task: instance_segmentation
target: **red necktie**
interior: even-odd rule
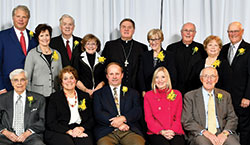
[[[67,52],[70,60],[71,60],[71,56],[72,56],[71,50],[69,44],[69,40],[67,40],[66,43]]]
[[[26,57],[27,53],[26,46],[25,39],[22,31],[21,33],[20,42],[23,52],[25,55]]]

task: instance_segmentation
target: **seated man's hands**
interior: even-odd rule
[[[210,140],[213,145],[221,145],[219,144],[220,142],[218,138],[215,134],[213,134],[210,132],[206,130],[206,131],[203,132],[203,135]]]
[[[2,131],[2,134],[6,137],[13,142],[17,142],[17,140],[18,136],[16,134],[5,129],[5,130]]]
[[[122,131],[128,131],[129,130],[129,126],[127,124],[123,123],[121,126],[120,125],[118,129]]]
[[[18,137],[16,141],[19,142],[23,142],[33,133],[29,130],[27,130],[19,136]]]
[[[126,120],[125,116],[121,116],[117,117],[114,117],[108,120],[112,122],[109,124],[113,127],[118,128],[125,122],[126,122]]]

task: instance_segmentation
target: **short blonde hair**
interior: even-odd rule
[[[12,17],[14,17],[16,10],[20,9],[21,10],[25,12],[26,12],[26,13],[29,19],[30,17],[30,11],[27,6],[23,5],[19,5],[13,9],[12,13]]]
[[[206,50],[207,46],[210,41],[215,40],[217,44],[218,44],[220,49],[222,48],[222,40],[217,36],[211,35],[207,37],[203,42],[204,49]]]
[[[149,41],[152,37],[156,35],[157,36],[161,39],[161,43],[164,39],[164,36],[162,30],[158,29],[152,29],[148,32],[147,37],[148,43]]]
[[[157,74],[161,71],[163,71],[164,74],[167,79],[167,84],[166,89],[167,87],[170,91],[172,88],[172,86],[170,76],[168,70],[164,67],[160,67],[156,69],[153,75],[152,82],[151,87],[152,85],[152,89],[153,89],[155,93],[156,91],[156,87],[157,89],[156,82],[156,78]]]

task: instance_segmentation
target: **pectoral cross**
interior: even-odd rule
[[[125,65],[126,68],[129,63],[127,60],[127,58],[124,63]]]

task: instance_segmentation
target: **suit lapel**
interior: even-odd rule
[[[220,104],[218,97],[218,91],[215,87],[214,92],[215,97],[214,95],[215,98],[215,101],[216,113],[219,124],[220,128],[221,127],[223,123],[221,118],[222,114]]]
[[[114,99],[110,86],[109,86],[106,88],[105,97],[107,97],[107,100],[112,108],[111,110],[114,114],[118,114]]]
[[[201,123],[201,124],[204,128],[206,124],[206,118],[205,113],[206,115],[205,109],[203,96],[202,92],[202,88],[199,88],[199,89],[195,95],[196,103],[195,103],[197,106],[198,113],[200,117]]]
[[[18,46],[18,50],[22,52],[23,56],[24,55],[21,45],[18,38],[14,29],[14,28],[13,26],[9,34],[11,38],[15,44],[15,46]]]
[[[232,66],[233,67],[237,64],[239,64],[237,62],[242,55],[239,55],[239,49],[244,48],[242,49],[246,49],[244,50],[247,51],[247,48],[245,47],[245,43],[243,39],[242,41],[237,49],[237,51],[233,59],[231,67]],[[244,55],[244,54],[243,53],[243,55]],[[246,52],[245,52],[245,53],[246,53]]]
[[[8,113],[6,114],[9,114],[9,121],[11,122],[7,122],[10,124],[8,124],[11,129],[13,125],[13,121],[14,109],[14,99],[13,101],[14,95],[14,91],[12,91],[7,98],[8,100],[5,102],[10,102],[6,104]]]
[[[34,95],[33,98],[34,99],[31,103],[31,105],[28,99],[27,99],[29,96],[33,96],[32,95],[30,92],[26,91],[26,95],[25,98],[26,98],[25,104],[24,119],[24,129],[26,129],[28,124],[27,124],[30,117],[31,110],[32,106],[35,101]]]
[[[124,93],[123,94],[122,87],[121,85],[120,94],[120,110],[121,116],[124,109],[124,107],[126,103],[126,99],[125,99],[128,92]]]

